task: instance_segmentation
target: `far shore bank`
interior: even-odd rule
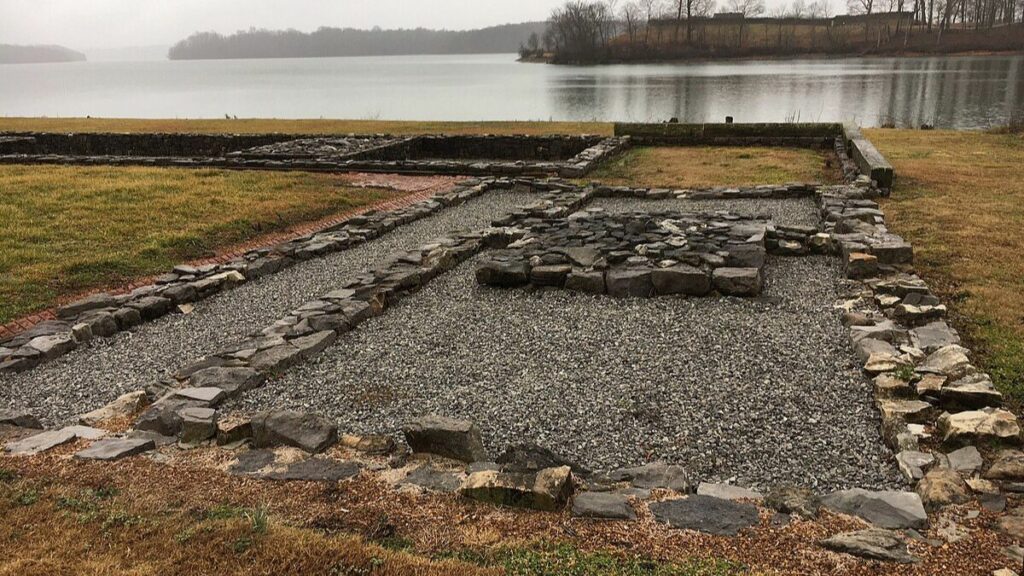
[[[740,55],[710,55],[676,56],[665,58],[620,58],[597,61],[562,61],[550,56],[540,57],[534,56],[516,59],[522,63],[537,63],[567,66],[594,66],[627,65],[703,63],[722,61],[727,62],[761,61],[815,60],[882,59],[880,58],[971,57],[1002,56],[1024,55],[1024,50],[993,51],[989,50],[969,50],[950,52],[925,52],[917,51],[895,52],[841,53],[746,54]]]

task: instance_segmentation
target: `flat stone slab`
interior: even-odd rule
[[[152,439],[132,438],[124,438],[122,439],[110,439],[97,441],[91,446],[75,454],[74,458],[85,460],[114,461],[146,452],[155,449],[156,445]]]
[[[4,409],[0,409],[0,425],[5,425],[33,429],[42,429],[42,425],[36,417],[27,411],[21,411]]]
[[[51,449],[79,438],[90,440],[97,440],[107,435],[106,431],[84,426],[70,426],[57,430],[47,431],[7,444],[6,451],[12,455],[19,456],[31,456]]]
[[[691,486],[688,471],[680,466],[661,463],[656,462],[637,467],[620,469],[613,471],[608,474],[609,479],[616,482],[627,481],[635,487],[648,489],[661,488],[668,489],[683,493],[688,492]]]
[[[822,499],[822,505],[833,511],[859,517],[878,527],[890,529],[921,528],[927,524],[928,518],[920,496],[912,492],[886,491],[869,491],[861,489],[852,489],[829,494]]]
[[[636,513],[630,505],[628,496],[620,494],[600,492],[584,492],[576,495],[573,501],[571,510],[572,516],[602,519],[631,520],[636,519]]]
[[[897,532],[881,529],[869,529],[838,534],[825,540],[820,544],[827,549],[872,560],[911,563],[917,561],[908,551],[906,543]]]
[[[705,483],[703,482],[698,485],[696,493],[699,495],[709,496],[729,500],[763,500],[763,495],[756,491],[742,487],[727,484]]]
[[[401,482],[401,484],[412,485],[420,487],[431,491],[445,493],[453,493],[457,491],[462,484],[463,480],[457,473],[435,469],[430,466],[422,466],[410,472]]]
[[[199,388],[191,387],[175,391],[175,396],[208,404],[214,406],[226,398],[228,394],[224,389],[217,387],[201,387]]]
[[[669,525],[674,528],[693,530],[716,535],[735,536],[742,530],[755,525],[760,521],[757,507],[751,504],[745,504],[708,496],[694,495],[686,498],[653,503],[649,507],[656,520]]]

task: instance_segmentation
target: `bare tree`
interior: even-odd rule
[[[875,0],[848,0],[848,9],[850,14],[859,15],[872,14],[875,7]]]
[[[631,46],[636,45],[639,33],[639,28],[643,13],[643,8],[638,0],[632,0],[624,4],[620,12],[620,19],[625,23],[627,35]]]
[[[745,17],[754,17],[762,15],[766,12],[765,0],[728,0],[727,6],[730,11],[741,14]]]

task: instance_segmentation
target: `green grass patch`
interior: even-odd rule
[[[727,561],[712,559],[688,559],[684,561],[665,561],[604,551],[592,552],[584,551],[570,544],[546,544],[529,547],[506,548],[484,551],[463,551],[450,556],[458,560],[488,567],[502,567],[509,576],[588,576],[592,575],[609,576],[732,576],[746,573],[743,567]]]
[[[218,248],[395,196],[397,192],[349,186],[343,176],[294,172],[270,172],[152,168],[23,166],[0,166],[0,324],[54,304],[58,299],[89,290],[123,283],[137,277],[165,272],[182,261],[211,256]]]

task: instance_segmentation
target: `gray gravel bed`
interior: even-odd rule
[[[172,314],[111,338],[97,340],[65,356],[22,374],[0,375],[0,406],[29,409],[49,426],[69,422],[77,415],[104,405],[121,394],[143,388],[160,377],[265,327],[291,310],[338,287],[345,278],[377,264],[392,253],[424,243],[453,231],[487,226],[493,220],[530,201],[531,194],[507,191],[492,191],[482,196],[418,221],[402,226],[379,238],[352,249],[300,263],[282,272],[266,277],[198,303],[190,315]]]
[[[715,211],[726,210],[748,217],[769,213],[777,224],[790,225],[817,226],[820,221],[819,211],[813,199],[809,198],[763,199],[714,199],[702,200],[670,199],[648,200],[625,198],[600,198],[590,202],[589,207],[598,207],[610,212],[621,212],[638,210],[653,211],[679,210],[684,211]]]
[[[478,286],[474,279],[474,262],[470,260],[343,338],[321,355],[235,403],[234,409],[290,408],[323,413],[338,421],[344,433],[395,433],[409,417],[432,413],[472,420],[481,427],[488,450],[495,455],[511,443],[533,440],[596,470],[660,459],[685,464],[700,480],[733,481],[758,488],[789,481],[822,489],[900,485],[890,452],[881,444],[879,419],[871,401],[870,384],[860,374],[833,306],[842,283],[838,262],[825,256],[769,260],[765,295],[761,299],[675,298],[621,300],[558,290],[505,290]]]

